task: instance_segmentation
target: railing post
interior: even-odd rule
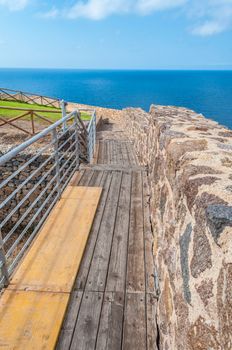
[[[91,160],[91,133],[92,125],[91,127],[88,131],[88,161],[90,164]]]
[[[80,112],[76,112],[74,120],[75,126],[75,134],[76,150],[76,169],[80,168],[79,167],[80,161],[79,157],[80,151],[79,146],[80,148],[79,144],[78,127],[78,113],[80,117]]]
[[[93,143],[94,151],[92,152],[95,152],[96,140],[96,111],[94,111],[94,126],[93,130],[94,134],[94,145]]]
[[[62,117],[63,119],[66,115],[66,104],[64,100],[61,100],[60,106],[61,104]],[[65,131],[67,127],[67,125],[66,120],[63,124],[63,131]]]
[[[32,110],[30,113],[31,119],[32,129],[32,133],[34,136],[35,132],[34,117],[34,114]]]
[[[1,231],[1,227],[0,230],[0,262],[1,266],[0,269],[1,273],[4,278],[4,286],[7,286],[9,283],[9,275],[7,265],[5,254],[3,240]]]
[[[61,179],[60,172],[59,155],[59,146],[57,132],[56,128],[55,127],[52,131],[52,136],[54,143],[54,152],[55,156],[56,174],[57,182],[59,198],[61,197],[61,184],[60,177]]]

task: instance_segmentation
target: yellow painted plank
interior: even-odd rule
[[[32,292],[20,291],[14,291],[6,290],[0,298],[0,349],[34,350],[50,350],[55,348],[57,340],[69,299],[69,294],[61,293]]]
[[[72,187],[72,191],[66,193],[53,210],[27,254],[12,278],[9,289],[26,290],[35,290],[58,292],[70,292],[74,283],[92,224],[97,207],[101,194],[101,188],[87,187]]]
[[[77,184],[79,181],[82,175],[83,174],[79,171],[78,171],[76,172],[75,172],[71,180],[70,181],[69,186],[77,186]]]
[[[63,193],[61,198],[64,199],[74,199],[81,200],[83,197],[84,196],[89,193],[89,188],[91,193],[93,187],[77,186],[70,186],[72,185],[68,186],[67,187]],[[95,193],[95,190],[94,191]]]

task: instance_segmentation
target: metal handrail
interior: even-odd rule
[[[63,125],[64,122],[66,122],[74,117],[74,115],[77,115],[77,111],[74,111],[69,114],[66,117],[62,118],[47,128],[43,130],[39,133],[32,137],[13,149],[1,157],[0,158],[0,166],[1,166],[19,153],[23,151],[31,145],[33,144],[50,133],[51,131],[55,129],[59,126]]]
[[[62,102],[63,117],[53,124],[0,157],[0,265],[0,288],[7,285],[10,277],[12,273],[54,206],[60,198],[62,193],[68,184],[75,171],[78,170],[80,162],[86,159],[91,162],[94,155],[96,140],[96,112],[91,109],[91,119],[87,127],[81,119],[81,110],[76,110],[66,115],[65,104],[66,103]]]

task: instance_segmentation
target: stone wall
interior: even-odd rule
[[[158,274],[159,286],[156,291],[158,299],[158,311],[157,320],[158,324],[160,349],[170,350],[181,349],[227,350],[232,349],[232,132],[214,122],[183,108],[152,106],[149,114],[139,109],[125,109],[123,121],[129,136],[133,141],[140,163],[147,167],[151,196],[150,200],[152,221],[155,239],[154,244],[154,257]]]

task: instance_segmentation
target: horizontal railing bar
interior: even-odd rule
[[[61,132],[63,133],[58,134],[57,137],[58,140],[62,139],[67,133],[75,127],[75,125],[73,124],[68,127],[63,131]]]
[[[76,111],[73,111],[65,117],[56,122],[52,125],[47,128],[34,136],[20,145],[16,147],[4,155],[0,157],[0,166],[11,159],[31,145],[43,137],[47,135],[53,130],[64,123],[65,122],[71,119],[76,115]]]
[[[18,169],[6,179],[1,183],[0,184],[0,189],[5,186],[5,185],[22,171],[40,156],[41,154],[54,145],[54,140],[52,140],[52,142],[44,147],[34,156],[28,161],[25,163]]]
[[[3,241],[4,245],[14,233],[15,231],[21,223],[30,212],[43,195],[56,179],[57,177],[57,175],[56,174],[46,186],[36,199],[30,206],[22,216],[17,222],[15,225],[8,234],[4,237]]]
[[[58,185],[54,187],[54,188],[50,193],[46,199],[43,203],[43,204],[35,214],[18,237],[7,252],[6,251],[6,255],[5,253],[6,258],[10,258],[9,257],[15,249],[17,246],[17,245],[25,235],[27,231],[38,216],[45,206],[54,193],[58,188]]]
[[[61,143],[61,147],[60,145],[57,151],[60,152],[65,145],[74,137],[75,137],[75,129],[74,132],[62,145]]]
[[[29,182],[29,180],[33,178],[35,174],[36,174],[51,160],[54,156],[54,154],[52,154],[32,173],[11,193],[0,205],[0,209],[2,209],[19,191],[21,189]]]
[[[0,280],[0,288],[1,286],[4,287],[4,283],[5,277],[4,275]]]
[[[60,169],[60,172],[64,170],[69,161],[75,156],[76,156],[76,152],[74,151],[71,155],[62,166]]]
[[[66,187],[68,184],[73,175],[77,169],[76,168],[75,166],[73,170],[74,171],[72,171],[66,181],[62,187],[61,191],[63,192]]]
[[[61,178],[60,181],[62,182],[65,177],[70,169],[76,161],[76,159],[74,159],[72,163],[71,163],[69,167]]]

